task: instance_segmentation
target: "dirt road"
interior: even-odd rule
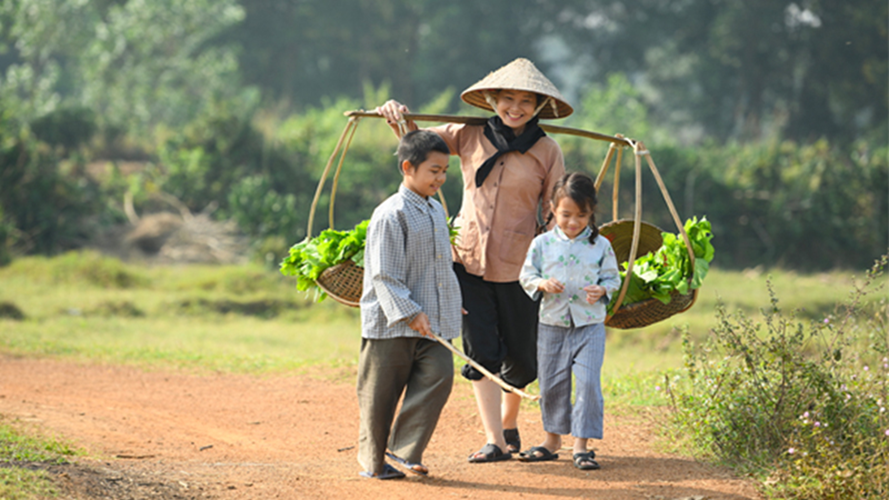
[[[130,367],[91,365],[59,360],[17,358],[0,355],[0,418],[5,422],[19,421],[68,440],[88,452],[90,458],[74,458],[75,465],[43,467],[58,478],[67,498],[145,499],[149,498],[288,499],[366,498],[406,499],[473,498],[517,497],[539,499],[589,498],[604,499],[761,499],[751,482],[731,476],[727,471],[654,451],[650,421],[609,413],[606,405],[606,439],[595,444],[601,471],[578,471],[571,465],[570,450],[563,450],[558,461],[534,464],[513,461],[488,464],[469,464],[465,458],[484,443],[471,389],[466,383],[457,383],[424,459],[432,474],[426,478],[413,475],[398,481],[360,479],[355,454],[358,415],[353,375],[345,369],[334,376],[292,375],[253,376],[224,374],[199,375],[166,371],[145,371]],[[524,411],[519,420],[525,448],[543,438],[537,411]]]

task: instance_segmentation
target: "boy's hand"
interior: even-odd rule
[[[431,329],[431,325],[428,316],[424,312],[420,312],[411,320],[408,326],[415,331],[427,337],[434,338],[435,337],[433,332]]]
[[[586,299],[589,304],[595,304],[601,297],[605,295],[606,289],[599,285],[590,285],[582,289],[587,292]]]
[[[554,294],[562,293],[564,290],[564,285],[560,282],[554,278],[550,278],[543,281],[538,285],[538,290],[549,293]]]

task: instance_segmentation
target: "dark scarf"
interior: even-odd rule
[[[501,155],[513,151],[518,151],[524,155],[539,139],[546,136],[545,132],[538,125],[537,115],[527,122],[522,134],[516,137],[512,128],[503,124],[500,116],[492,116],[485,125],[484,135],[497,149],[496,153],[486,160],[476,172],[476,187],[481,187],[485,180],[492,170],[497,160]]]

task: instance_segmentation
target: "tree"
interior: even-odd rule
[[[646,93],[656,121],[673,126],[700,127],[704,134],[723,139],[753,140],[778,134],[808,142],[823,136],[842,138],[845,142],[860,135],[886,129],[888,62],[886,22],[889,6],[883,1],[802,0],[798,2],[765,0],[734,2],[715,0],[646,0],[630,3],[594,0],[565,3],[566,22],[561,34],[577,54],[592,54],[599,74],[591,73],[590,78],[603,78],[602,74],[618,70],[627,72]]]
[[[219,32],[243,19],[243,11],[234,0],[192,0],[185,2],[170,0],[131,0],[123,2],[104,0],[4,0],[0,8],[5,46],[12,53],[0,79],[0,95],[13,115],[27,124],[61,106],[84,107],[93,110],[102,128],[127,130],[132,138],[144,139],[160,125],[180,127],[219,101],[231,101],[249,109],[258,99],[241,86],[235,54],[232,48],[208,43]]]

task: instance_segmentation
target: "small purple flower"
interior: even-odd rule
[[[816,421],[815,423],[814,421],[814,426],[816,427],[820,427],[821,425],[821,423]]]
[[[659,392],[661,389],[661,387],[660,386],[656,386],[655,389],[655,390]]]
[[[869,368],[866,364],[863,368],[864,371],[869,371]]]
[[[795,448],[791,447],[787,450],[787,453],[792,455],[793,454],[796,452]],[[887,430],[887,435],[889,435],[889,430]]]
[[[829,324],[830,321],[829,318],[824,318],[823,323],[825,324]]]
[[[810,415],[808,411],[806,411],[803,415],[803,417],[807,419]]]
[[[889,430],[888,428],[885,432],[885,435],[888,436],[889,436]]]

